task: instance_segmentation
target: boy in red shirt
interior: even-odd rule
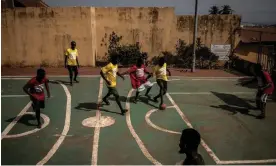
[[[151,77],[151,76],[149,72],[147,70],[145,66],[142,58],[139,58],[137,61],[136,65],[132,66],[129,70],[121,74],[123,74],[124,75],[128,73],[130,76],[132,88],[137,90],[135,98],[133,102],[136,103],[137,103],[138,97],[140,92],[145,91],[143,90],[147,89],[145,96],[149,97],[150,99],[150,96],[148,95],[153,85],[150,81],[147,80]],[[146,78],[145,73],[149,75]]]
[[[33,110],[34,110],[36,114],[36,118],[38,123],[38,128],[41,128],[40,115],[40,108],[45,108],[45,96],[43,88],[43,84],[45,84],[46,89],[48,97],[49,99],[50,97],[50,93],[48,84],[49,80],[46,77],[46,75],[45,70],[41,69],[38,69],[37,72],[37,76],[28,81],[27,83],[23,88],[24,92],[28,94],[29,95],[32,102],[33,102],[32,104]]]
[[[256,97],[256,104],[257,108],[261,110],[261,114],[256,118],[262,119],[265,118],[266,101],[268,96],[273,94],[274,88],[274,84],[271,77],[267,71],[262,70],[262,66],[259,64],[257,64],[254,69],[256,75],[255,78],[249,81],[242,84],[243,86],[253,82],[256,81],[258,82],[258,91]]]

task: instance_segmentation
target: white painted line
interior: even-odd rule
[[[170,95],[171,94],[166,93],[166,95],[172,104],[173,105],[174,105],[178,113],[186,124],[187,124],[188,127],[193,128],[192,124],[191,124],[187,118],[178,106],[174,101]],[[207,152],[212,159],[218,164],[220,161],[219,159],[211,149],[205,142],[202,138],[201,140],[201,144]]]
[[[213,95],[213,93],[211,92],[167,92],[171,95]],[[254,94],[257,92],[214,92],[217,93],[232,94]]]
[[[130,101],[129,103],[130,97],[131,97],[134,90],[135,89],[131,89],[128,94],[126,104],[126,108],[128,111],[126,114],[126,119],[127,125],[132,135],[140,148],[142,152],[148,160],[152,162],[153,164],[158,165],[162,165],[161,163],[154,158],[153,157],[148,151],[146,147],[145,146],[142,141],[137,134],[134,129],[131,122],[130,111]]]
[[[262,160],[239,160],[221,161],[217,164],[229,164],[227,165],[234,164],[263,164],[276,163],[276,159],[266,159]]]
[[[5,139],[7,135],[20,119],[28,110],[31,106],[32,102],[29,102],[22,110],[17,116],[5,129],[1,134],[1,141],[4,137]]]
[[[29,95],[1,95],[1,97],[6,98],[11,98],[16,97],[14,98],[23,97],[29,97]]]
[[[99,109],[97,109],[96,114],[97,122],[94,132],[93,144],[92,151],[92,155],[91,164],[93,165],[97,165],[98,155],[99,140],[100,132],[100,126],[99,122],[100,124],[101,113]],[[103,83],[103,78],[100,78],[99,88],[98,101],[98,107],[102,99]]]
[[[145,117],[145,119],[147,123],[147,124],[156,129],[167,133],[176,134],[181,134],[181,132],[178,132],[170,130],[165,129],[158,126],[152,123],[150,119],[151,114],[159,110],[157,109],[153,109],[149,111],[148,111]],[[169,107],[166,108],[176,108],[173,106]]]
[[[65,122],[63,130],[61,134],[62,135],[67,135],[68,132],[70,128],[71,112],[71,95],[67,87],[63,84],[59,82],[58,82],[63,88],[65,92],[67,98],[66,109]],[[65,138],[64,136],[60,136],[57,141],[53,146],[48,153],[42,160],[37,163],[37,165],[43,165],[48,162],[51,158],[56,152],[64,140]]]
[[[49,117],[44,114],[41,113],[40,116],[43,118],[44,122],[41,127],[42,128],[36,128],[32,130],[18,134],[8,135],[4,136],[4,138],[14,138],[21,137],[35,133],[41,130],[47,126],[49,125],[50,121]],[[27,112],[22,116],[27,115],[25,114],[34,115],[35,115],[35,112]],[[19,120],[21,117],[23,116],[20,117],[19,116]]]

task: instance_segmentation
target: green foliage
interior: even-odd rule
[[[231,14],[235,11],[233,10],[232,9],[229,5],[223,5],[220,9],[218,6],[214,5],[215,6],[211,6],[209,12],[209,13],[213,15],[222,14],[226,15],[227,14]]]
[[[143,57],[146,61],[147,57],[147,54],[142,52],[141,53],[141,48],[138,42],[135,44],[131,44],[123,45],[120,43],[122,39],[122,36],[118,36],[115,32],[112,32],[109,37],[109,41],[108,52],[109,58],[114,55],[118,56],[119,58],[120,64],[124,66],[129,66],[135,64],[137,59],[141,57]]]

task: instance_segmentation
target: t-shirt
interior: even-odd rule
[[[45,99],[45,97],[43,85],[44,84],[49,81],[48,80],[47,78],[42,79],[42,81],[40,82],[37,81],[36,77],[34,77],[30,80],[29,80],[27,84],[30,86],[30,92],[34,98],[40,101],[46,100]]]
[[[146,72],[148,72],[144,65],[143,65],[139,68],[135,65],[131,67],[128,71],[128,72],[130,75],[131,82],[133,90],[134,89],[136,89],[141,86],[141,84],[145,83],[147,81],[145,75]]]
[[[116,78],[118,70],[118,65],[114,65],[111,63],[109,63],[109,64],[102,68],[101,69],[101,70],[105,76],[107,80],[112,84],[106,86],[110,87],[116,87]]]
[[[271,77],[268,72],[264,71],[262,71],[262,75],[261,76],[257,76],[258,83],[258,87],[262,87],[269,83],[272,85],[268,88],[264,89],[263,93],[271,95],[273,93],[274,89],[274,85]]]
[[[205,165],[204,161],[201,155],[199,154],[196,155],[192,157],[188,157],[184,160],[183,165]]]
[[[67,55],[67,65],[72,66],[77,66],[77,61],[76,61],[78,54],[78,50],[75,48],[73,51],[70,47],[69,50],[68,48],[65,54],[66,57]]]
[[[166,67],[167,67],[166,63],[164,63],[163,66],[159,67],[161,66],[157,65],[154,67],[154,75],[156,75],[156,79],[161,79],[167,81],[168,81],[167,76],[167,71]]]

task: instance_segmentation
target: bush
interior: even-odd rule
[[[141,52],[141,48],[138,41],[136,44],[130,44],[124,45],[120,44],[121,39],[122,41],[122,36],[118,36],[115,32],[111,32],[113,33],[109,36],[109,43],[108,50],[109,60],[111,56],[116,55],[119,57],[120,64],[124,66],[129,66],[135,64],[138,58],[143,58],[147,63],[147,60],[148,56],[146,52]]]

